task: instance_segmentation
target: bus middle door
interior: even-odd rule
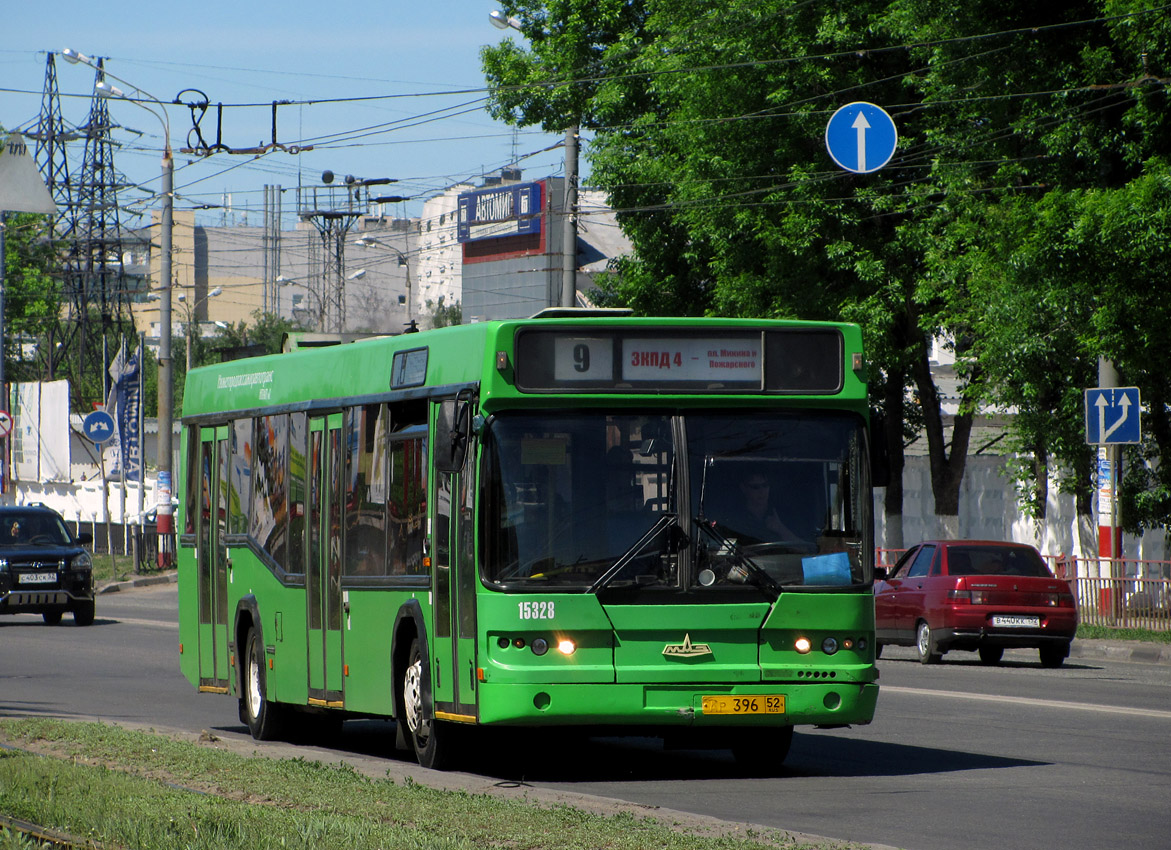
[[[452,413],[465,405],[464,417],[471,417],[471,402],[446,400],[435,406],[435,433],[433,457],[434,498],[430,500],[432,515],[432,573],[434,634],[432,648],[432,684],[436,718],[473,724],[478,718],[475,659],[475,601],[476,575],[474,547],[475,444],[469,438],[464,461],[457,471],[443,471],[439,454],[452,444],[448,434],[459,418]]]
[[[342,595],[340,585],[342,562],[342,420],[341,413],[325,417],[311,417],[309,424],[309,491],[307,524],[309,539],[308,570],[306,581],[308,648],[308,691],[310,704],[338,708],[344,705],[342,654]]]
[[[196,520],[198,593],[198,629],[199,691],[229,693],[228,625],[228,576],[226,543],[228,504],[228,472],[230,468],[230,446],[227,427],[201,429],[198,459],[199,491],[199,506]]]

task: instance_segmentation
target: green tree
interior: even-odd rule
[[[1048,367],[1038,350],[1019,371],[999,362],[1015,355],[1002,313],[1012,305],[1025,314],[1009,325],[1022,329],[1043,318],[1022,298],[996,300],[1012,276],[997,275],[992,264],[1029,251],[1026,228],[998,226],[1001,206],[1016,203],[1020,222],[1053,191],[1125,188],[1167,144],[1168,17],[1133,0],[1067,3],[1042,9],[987,0],[966,3],[909,0],[829,6],[784,0],[731,0],[717,8],[694,0],[650,0],[597,6],[567,1],[504,4],[521,22],[530,47],[508,44],[486,49],[484,64],[500,117],[553,129],[575,116],[594,133],[588,149],[594,181],[606,190],[636,253],[620,262],[604,297],[644,312],[854,319],[867,331],[876,406],[884,408],[897,467],[906,430],[921,423],[928,440],[936,514],[955,519],[976,405],[999,399],[1023,406],[1019,446],[1033,445],[1035,478],[1053,451],[1069,441],[1069,398],[1039,391],[1036,373]],[[833,169],[822,147],[825,122],[834,108],[855,99],[890,105],[900,131],[899,154],[882,172],[855,177]],[[958,412],[947,416],[927,358],[933,339],[950,340],[958,360]],[[1101,341],[1079,337],[1075,363],[1059,372],[1074,381]],[[1034,281],[1033,297],[1047,298],[1046,288],[1080,283],[1046,273]],[[901,493],[888,489],[887,520],[901,516]],[[986,252],[987,233],[1024,243]],[[1065,422],[1050,434],[1055,404]]]
[[[253,322],[250,326],[245,320],[218,328],[215,335],[208,337],[194,331],[185,342],[192,346],[191,357],[192,366],[197,367],[219,362],[225,352],[247,353],[251,356],[280,353],[285,335],[291,332],[303,329],[299,324],[276,315],[258,310],[252,313]],[[187,372],[185,352],[178,351],[174,363],[175,410],[181,410]],[[256,353],[248,351],[250,346],[258,346]]]
[[[5,219],[4,357],[6,379],[13,382],[40,379],[42,352],[30,356],[26,352],[44,342],[55,324],[61,295],[58,252],[52,240],[51,223],[48,216],[23,213],[7,213]]]
[[[449,304],[445,303],[445,296],[441,295],[436,301],[428,300],[425,305],[426,309],[430,311],[430,327],[436,328],[462,324],[462,309],[460,301],[454,301]]]

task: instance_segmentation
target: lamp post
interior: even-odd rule
[[[161,569],[174,564],[174,522],[172,501],[173,429],[173,368],[171,346],[172,227],[173,207],[173,164],[168,117],[165,107],[158,98],[100,67],[90,58],[67,47],[62,54],[68,62],[84,64],[126,85],[158,106],[158,112],[139,101],[127,98],[124,92],[102,80],[95,84],[95,91],[102,97],[125,99],[155,116],[161,122],[164,134],[161,181],[160,264],[160,334],[158,360],[158,443],[157,502],[158,564]]]
[[[577,233],[575,211],[577,204],[578,140],[578,125],[572,122],[565,130],[565,183],[563,199],[562,222],[563,230],[561,307],[576,307],[576,249]],[[488,14],[491,24],[500,29],[511,29],[522,31],[520,20],[497,9]]]
[[[409,262],[405,253],[396,247],[368,234],[353,240],[353,244],[365,248],[370,248],[375,246],[385,248],[397,254],[399,266],[405,268],[406,282],[406,317],[408,326],[412,319],[412,309],[411,292],[412,288]]]
[[[319,332],[323,331],[325,312],[325,304],[312,287],[296,279],[281,275],[276,278],[276,284],[281,287],[298,286],[305,288],[305,295],[316,302],[316,306],[301,306],[296,295],[291,296],[290,314],[303,328],[306,320]]]
[[[206,303],[210,298],[218,296],[224,291],[218,286],[210,290],[205,296],[187,305],[186,294],[180,293],[177,297],[179,302],[184,303],[186,319],[184,326],[186,349],[186,371],[190,372],[193,366],[192,359],[192,338],[191,329],[194,319],[194,315],[200,305]]]

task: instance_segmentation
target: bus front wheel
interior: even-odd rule
[[[259,633],[256,629],[250,629],[247,634],[243,686],[243,692],[241,699],[242,715],[249,728],[251,735],[258,740],[272,740],[278,737],[280,729],[280,710],[266,698],[266,677],[264,665],[264,652]]]
[[[792,743],[794,730],[793,725],[770,729],[753,729],[734,730],[731,745],[732,754],[738,765],[759,774],[772,775],[779,771],[788,755]]]
[[[442,770],[448,767],[452,760],[452,731],[447,725],[435,719],[432,712],[427,709],[424,692],[430,689],[419,639],[414,639],[411,644],[408,663],[402,681],[402,716],[398,721],[405,724],[406,736],[410,742],[420,765],[427,768]]]

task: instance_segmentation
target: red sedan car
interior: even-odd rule
[[[922,664],[937,663],[948,649],[976,650],[984,664],[998,664],[1006,647],[1038,649],[1043,667],[1060,667],[1067,656],[1078,624],[1076,604],[1067,581],[1055,578],[1036,549],[1024,544],[991,541],[937,540],[920,543],[906,552],[887,577],[880,574],[875,584],[876,650],[880,655],[883,644],[915,646]]]

